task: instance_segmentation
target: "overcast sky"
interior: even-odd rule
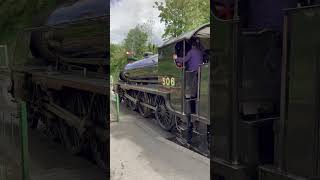
[[[160,24],[159,11],[153,7],[155,0],[111,0],[110,23],[110,37],[112,43],[119,43],[123,41],[127,34],[130,29],[135,27],[137,24],[141,24],[145,23],[149,20],[152,19],[154,22],[152,33],[153,35],[152,39],[153,43],[160,45],[163,42],[161,38],[164,31],[164,26],[161,22]],[[165,0],[159,0],[163,2]]]

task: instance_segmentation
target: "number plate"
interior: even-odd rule
[[[174,87],[176,83],[175,80],[175,78],[173,77],[162,77],[161,81],[162,79],[162,84],[163,86],[167,86]]]

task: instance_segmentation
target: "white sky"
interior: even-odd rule
[[[159,12],[156,8],[153,7],[155,0],[111,0],[110,13],[110,37],[112,43],[121,43],[125,38],[127,34],[130,29],[135,27],[137,24],[141,24],[145,23],[150,19],[154,21],[152,32],[152,39],[153,43],[159,45],[163,42],[161,37],[164,32],[164,24],[160,23]],[[159,0],[163,2],[165,0]]]

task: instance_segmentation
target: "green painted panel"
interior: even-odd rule
[[[163,47],[159,50],[159,56],[158,65],[159,79],[160,87],[159,85],[160,90],[170,92],[170,101],[172,106],[174,110],[182,112],[182,98],[183,76],[183,70],[176,67],[176,65],[173,59],[173,55],[175,52],[175,47],[176,43]],[[174,83],[166,83],[164,80],[168,79],[171,81],[172,78],[174,81]]]
[[[288,86],[288,106],[286,123],[285,158],[285,163],[289,172],[299,176],[308,177],[316,176],[316,164],[319,163],[317,158],[319,154],[319,147],[314,146],[319,143],[318,141],[317,132],[319,129],[314,127],[319,127],[319,88],[319,77],[320,53],[319,49],[320,45],[320,38],[319,34],[320,30],[320,7],[314,7],[312,8],[296,9],[287,12],[288,16],[289,41],[288,46],[288,71],[289,75]]]
[[[210,120],[214,130],[213,135],[214,140],[213,143],[213,151],[211,151],[215,157],[221,158],[227,161],[231,159],[231,137],[232,117],[232,94],[234,89],[233,86],[233,73],[235,73],[234,61],[234,46],[235,34],[234,32],[237,25],[235,21],[225,21],[219,20],[214,17],[212,21],[212,31],[211,46],[213,50],[213,57],[211,58],[210,71],[210,81],[211,79],[210,88],[211,93],[210,100],[210,111],[211,113]]]
[[[149,66],[151,67],[138,68],[130,70],[128,70],[126,71],[126,75],[131,78],[140,78],[153,77],[157,77],[158,73],[158,67],[156,66]]]
[[[206,64],[201,66],[200,84],[200,88],[199,103],[199,112],[200,116],[210,119],[209,106],[209,85],[210,81],[209,72],[210,68],[209,64]]]

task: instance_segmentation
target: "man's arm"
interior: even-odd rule
[[[177,57],[175,54],[173,58],[175,61],[176,62],[180,63],[187,62],[191,59],[191,51],[189,51],[185,57]]]

